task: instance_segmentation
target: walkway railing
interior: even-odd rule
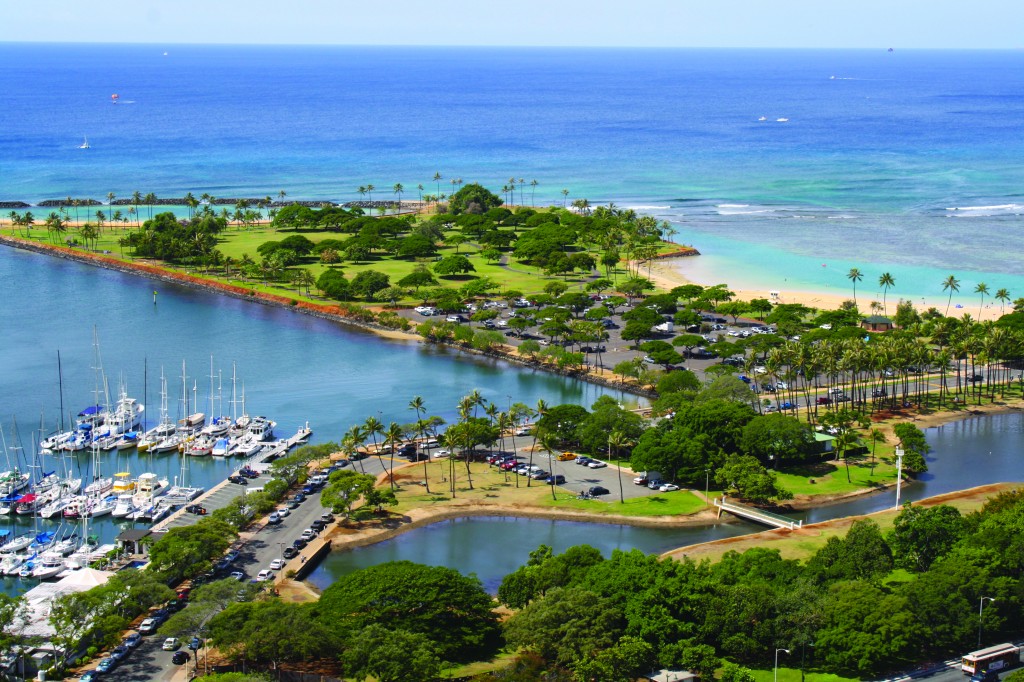
[[[729,512],[740,517],[770,526],[792,530],[802,527],[802,520],[796,521],[782,515],[728,501],[723,497],[714,499],[713,503],[719,510],[718,514],[719,518],[723,512]]]

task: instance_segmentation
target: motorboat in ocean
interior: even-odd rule
[[[82,144],[77,147],[80,149],[90,149],[91,147],[86,136],[84,139]]]
[[[169,487],[169,480],[158,478],[157,474],[147,472],[142,474],[138,478],[137,489],[132,501],[136,507],[141,507],[159,498]]]
[[[264,442],[273,439],[273,430],[276,426],[276,422],[274,422],[265,417],[257,416],[250,421],[246,430],[247,435],[257,442]]]
[[[114,481],[109,493],[116,496],[123,494],[133,494],[137,485],[135,480],[131,478],[130,472],[119,472],[114,474]]]

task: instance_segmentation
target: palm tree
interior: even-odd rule
[[[531,207],[535,206],[535,190],[539,183],[536,179],[532,179],[530,183],[531,189]]]
[[[863,279],[863,274],[855,267],[850,269],[846,276],[853,282],[853,290],[854,302],[856,306],[856,289],[857,283]]]
[[[393,476],[394,460],[395,453],[401,445],[404,434],[399,424],[392,422],[389,425],[385,435],[385,443],[390,445],[390,464],[389,477],[392,490],[396,488]]]
[[[421,415],[425,410],[424,399],[420,396],[415,396],[410,401],[408,408],[414,410],[417,416],[417,421],[416,423],[418,435],[422,441],[425,430],[426,422],[422,419]],[[429,457],[423,457],[424,467],[424,483],[427,494],[430,494],[427,465]]]
[[[959,291],[960,285],[960,281],[955,276],[951,274],[943,281],[942,290],[945,291],[949,290],[949,297],[945,314],[947,317],[951,299],[953,294]]]
[[[373,199],[372,194],[376,187],[372,184],[367,184],[366,189],[369,195],[369,199],[372,203]]]
[[[883,314],[887,314],[887,301],[886,303],[887,290],[895,284],[895,280],[891,274],[886,272],[879,277],[879,284],[883,289]]]
[[[372,416],[367,418],[363,425],[364,434],[372,439],[374,445],[374,449],[382,469],[387,470],[378,447],[376,439],[377,435],[383,435],[384,431],[384,427],[381,421]]]
[[[432,179],[436,184],[437,196],[440,196],[440,182],[443,178],[442,174],[436,171]]]
[[[610,458],[614,447],[616,465],[618,473],[617,475],[620,491],[620,503],[624,505],[624,495],[622,481],[622,473],[618,455],[620,448],[627,446],[629,441],[624,434],[618,431],[613,431],[609,436],[608,445]]]
[[[396,183],[393,188],[393,192],[398,196],[398,210],[401,211],[401,198],[404,191],[404,186],[400,183]]]
[[[562,188],[561,193],[563,197],[563,208],[567,207],[566,206],[566,201],[568,194],[569,196],[569,191],[570,190]]]
[[[539,430],[537,439],[542,450],[547,452],[549,460],[549,465],[548,470],[554,477],[553,460],[553,452],[556,448],[557,443],[557,439],[555,435],[545,430]],[[553,500],[557,499],[555,489],[556,486],[553,483],[550,487]],[[529,480],[532,480],[532,472],[530,472]]]
[[[984,305],[984,300],[985,296],[989,293],[989,289],[986,283],[981,282],[977,284],[975,289],[975,293],[979,293],[981,297],[981,301],[979,305],[979,321],[981,318]]]
[[[108,192],[106,196],[107,196],[108,201],[108,205],[112,207],[113,205],[114,199],[116,198],[116,194],[113,192]]]
[[[287,195],[286,191],[282,189],[283,190],[279,190],[278,194],[279,202],[283,204],[284,200]]]
[[[543,417],[548,412],[549,408],[548,404],[543,399],[539,399],[535,409],[535,413],[538,418]],[[533,466],[533,455],[537,442],[539,429],[534,428],[533,441],[530,451],[529,466]],[[527,481],[527,487],[530,487],[532,479],[528,478]]]
[[[1005,306],[1006,302],[1010,301],[1011,297],[1007,288],[1001,288],[996,291],[994,297],[1000,301],[1001,306],[1001,310],[1000,314],[1003,315],[1005,311]]]
[[[418,197],[418,203],[421,204],[423,203],[423,193],[424,187],[422,183],[421,183],[417,185]]]

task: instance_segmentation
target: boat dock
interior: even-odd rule
[[[299,428],[293,436],[271,443],[260,452],[240,464],[235,471],[247,466],[260,474],[258,478],[247,480],[247,485],[238,485],[224,480],[184,506],[195,504],[202,506],[209,512],[225,507],[235,498],[250,490],[259,489],[272,479],[268,474],[271,462],[279,458],[292,449],[308,441],[313,432],[307,424]],[[190,525],[202,517],[186,512],[183,507],[152,527],[153,532],[165,531],[171,528]]]
[[[713,503],[718,509],[718,517],[720,518],[723,512],[728,512],[740,517],[775,528],[782,528],[792,530],[802,527],[802,520],[795,521],[785,516],[733,502],[726,501],[724,494],[721,498],[714,499]]]

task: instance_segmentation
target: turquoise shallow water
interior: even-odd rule
[[[968,286],[979,280],[1023,294],[1021,220],[1024,209],[1024,138],[1018,131],[1024,108],[1024,56],[1020,51],[748,50],[653,50],[172,46],[166,49],[146,46],[22,45],[0,45],[0,83],[6,98],[0,113],[0,198],[35,200],[65,196],[143,193],[275,196],[283,188],[292,198],[357,199],[356,186],[376,184],[375,198],[391,198],[393,183],[404,183],[406,199],[436,190],[434,172],[444,175],[439,191],[448,192],[451,178],[480,181],[498,189],[512,177],[540,183],[516,197],[524,203],[560,203],[562,187],[573,197],[639,207],[676,222],[680,239],[711,255],[729,277],[765,284],[790,277],[814,287],[836,286],[832,272],[856,264],[874,280],[885,269],[898,279],[893,296],[942,296],[937,283],[952,271]],[[86,134],[93,148],[76,149]]]

